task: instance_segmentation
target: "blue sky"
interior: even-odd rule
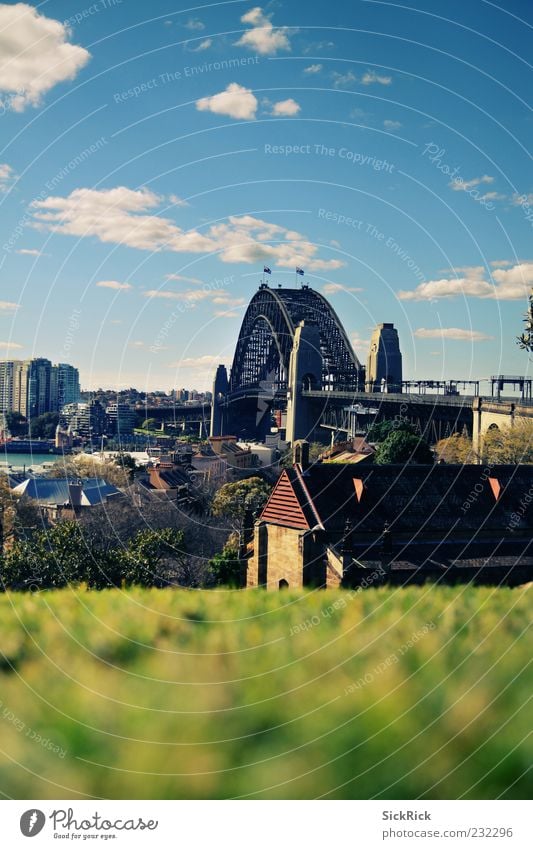
[[[532,6],[525,0],[457,2],[334,2],[217,3],[194,6],[161,0],[153,4],[113,0],[48,1],[37,5],[0,3],[0,357],[45,356],[79,366],[84,387],[135,385],[140,388],[209,387],[217,362],[230,364],[244,310],[260,281],[264,263],[272,269],[270,285],[295,285],[294,265],[304,267],[306,281],[329,297],[364,362],[373,325],[392,320],[399,330],[406,377],[483,378],[495,373],[527,373],[527,357],[514,345],[533,280],[533,183],[529,148],[533,125],[530,109]]]

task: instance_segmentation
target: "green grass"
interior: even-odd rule
[[[0,792],[13,798],[316,798],[528,798],[532,788],[525,771],[531,762],[528,664],[531,652],[524,632],[530,617],[525,590],[430,586],[360,592],[200,592],[149,590],[87,592],[83,589],[0,595]],[[36,733],[67,754],[51,751],[31,737]]]

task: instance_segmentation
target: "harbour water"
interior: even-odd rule
[[[61,460],[62,456],[48,453],[44,454],[33,453],[7,453],[0,451],[0,471],[17,471],[25,469],[27,471],[30,469],[37,470],[42,468],[43,464],[49,467],[56,462]]]

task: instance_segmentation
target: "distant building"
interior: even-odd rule
[[[372,334],[366,371],[366,387],[368,392],[402,392],[402,357],[400,349],[398,333],[392,323],[383,323],[376,326]]]
[[[107,418],[105,410],[99,401],[88,401],[90,402],[73,405],[67,405],[63,412],[65,418],[74,435],[80,436],[86,438],[98,438],[106,434],[107,430]]]
[[[60,363],[52,367],[52,395],[51,402],[53,411],[60,411],[66,405],[72,403],[76,403],[80,401],[80,387],[79,370],[71,365],[64,363]]]
[[[74,517],[81,509],[97,506],[122,497],[123,493],[116,487],[99,478],[92,478],[74,481],[70,481],[65,478],[55,478],[31,477],[15,485],[12,491],[17,495],[32,499],[51,520]]]
[[[226,460],[228,466],[240,470],[256,468],[260,465],[257,455],[251,451],[250,447],[243,448],[238,445],[236,436],[215,436],[208,439],[214,453]]]
[[[108,427],[106,432],[110,435],[129,435],[133,433],[137,419],[137,414],[133,408],[127,404],[119,403],[111,403],[106,407],[106,412]]]
[[[70,365],[62,363],[53,366],[50,360],[43,357],[25,360],[8,360],[0,361],[0,412],[17,412],[27,418],[34,418],[45,413],[60,411],[65,404],[80,401],[79,370]]]

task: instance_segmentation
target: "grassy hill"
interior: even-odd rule
[[[13,798],[229,798],[419,798],[527,798],[532,791],[525,772],[531,762],[528,668],[531,652],[524,634],[530,617],[525,589],[423,587],[345,592],[262,592],[146,590],[88,592],[83,589],[0,596],[0,791]]]

